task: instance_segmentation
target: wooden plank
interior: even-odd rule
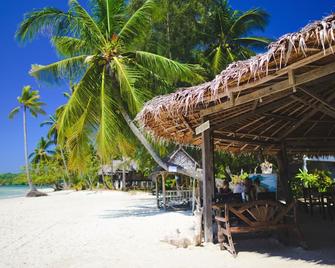
[[[334,112],[335,112],[335,106],[327,101],[327,100],[324,99],[320,96],[319,96],[313,92],[312,92],[301,87],[298,88],[303,92],[316,100]]]
[[[202,182],[203,180],[203,206],[204,228],[204,234],[205,242],[213,242],[213,236],[212,215],[212,200],[214,192],[213,190],[214,186],[214,165],[213,161],[214,155],[214,146],[213,142],[212,133],[210,129],[206,129],[202,134],[202,159],[203,177]]]
[[[260,89],[256,90],[251,93],[242,96],[235,100],[235,104],[233,105],[229,102],[224,102],[203,110],[199,112],[203,116],[205,116],[227,109],[252,101],[263,98],[270,95],[286,91],[292,88],[292,86],[287,79],[281,82],[276,83],[270,86],[264,87]],[[296,83],[295,85],[296,87],[315,80],[328,75],[335,73],[335,61],[328,64],[307,72],[299,75],[295,76]]]
[[[165,178],[165,173],[166,172],[162,173],[162,184],[163,204],[165,210],[167,209],[166,202],[166,193]]]
[[[264,146],[268,146],[278,144],[278,145],[280,144],[274,141],[263,141],[252,139],[235,137],[227,136],[220,133],[218,133],[214,132],[213,137],[219,139],[223,141],[234,142],[242,143],[247,144],[257,145]]]
[[[195,131],[190,125],[186,118],[182,115],[181,116],[181,117],[183,121],[183,122],[187,129],[191,131],[194,136],[195,132]]]
[[[240,115],[224,121],[224,122],[217,124],[213,125],[211,129],[215,130],[222,128],[225,128],[230,126],[241,121],[249,118],[256,115],[258,113],[266,112],[277,108],[282,106],[283,103],[288,103],[287,98],[282,98],[280,99],[275,101],[258,107],[255,111],[251,111],[249,110]]]
[[[202,133],[210,128],[210,121],[208,120],[206,121],[197,127],[196,127],[195,131],[196,135],[198,135]]]

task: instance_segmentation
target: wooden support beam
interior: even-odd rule
[[[203,206],[204,228],[204,232],[205,242],[213,242],[213,237],[212,214],[212,201],[214,193],[213,189],[214,187],[214,147],[212,133],[210,129],[206,129],[202,134],[202,158],[203,180],[202,178],[203,184]]]
[[[291,192],[289,188],[289,165],[286,147],[286,143],[281,143],[280,147],[280,151],[277,156],[277,161],[279,172],[279,178],[283,193],[286,200],[288,202],[292,199]]]
[[[298,88],[307,95],[311,97],[319,102],[325,107],[333,111],[334,113],[335,111],[335,106],[320,96],[319,96],[313,92],[312,92],[301,87]]]
[[[301,126],[310,118],[316,114],[321,111],[320,105],[315,105],[311,103],[301,99],[295,96],[291,95],[290,97],[295,100],[303,103],[308,106],[312,108],[313,110],[304,115],[303,117],[290,128],[285,131],[280,137],[281,140],[285,139],[288,135],[295,131],[295,130]],[[335,97],[335,92],[334,92],[326,99],[328,103],[328,101],[332,101]]]
[[[258,107],[255,111],[251,111],[249,110],[238,116],[231,118],[213,126],[212,129],[215,130],[228,127],[236,123],[238,123],[242,120],[244,120],[256,115],[256,114],[266,112],[277,108],[282,106],[283,104],[288,102],[287,98],[282,98],[280,99],[275,101]]]
[[[262,141],[254,139],[243,138],[237,137],[227,136],[220,133],[215,132],[213,135],[214,138],[219,139],[225,141],[231,142],[235,142],[247,144],[263,146],[269,146],[273,145],[278,144],[277,142],[273,141]]]
[[[289,68],[288,71],[288,80],[290,85],[292,86],[294,94],[296,91],[296,81],[294,71],[292,68]]]
[[[167,209],[166,202],[166,191],[165,180],[165,176],[166,176],[165,172],[163,173],[162,174],[162,187],[163,201],[163,205],[165,210]]]
[[[251,93],[241,96],[237,99],[235,101],[234,105],[229,102],[224,102],[203,110],[200,112],[201,116],[206,116],[210,114],[218,112],[239,105],[265,97],[277,93],[284,92],[292,88],[292,84],[289,83],[288,79],[281,82],[274,83],[273,85],[264,87],[260,89],[256,90]],[[335,61],[328,64],[317,68],[299,75],[295,75],[295,85],[296,87],[318,79],[325,76],[335,73]],[[252,83],[251,85],[247,88],[252,88]]]
[[[187,129],[191,131],[193,135],[195,135],[195,131],[190,125],[186,118],[182,115],[181,116],[181,117],[185,126],[187,127]]]
[[[330,116],[330,117],[335,118],[335,111],[328,108],[319,103],[320,104],[315,104],[311,103],[306,100],[302,98],[297,97],[293,95],[291,96],[290,97],[296,101],[301,103],[307,106],[307,107],[311,107],[313,109],[317,112],[320,112]],[[330,101],[334,99],[334,94],[331,95],[331,96],[326,99],[329,100],[331,100]]]

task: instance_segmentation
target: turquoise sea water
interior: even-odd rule
[[[0,186],[0,199],[12,198],[17,197],[21,197],[25,196],[25,195],[28,191],[28,186]]]

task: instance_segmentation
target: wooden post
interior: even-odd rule
[[[165,211],[166,209],[166,194],[165,179],[165,172],[163,172],[162,175],[162,184],[163,204]]]
[[[278,153],[277,160],[281,185],[283,189],[284,194],[286,201],[291,201],[292,199],[291,192],[289,188],[289,167],[288,158],[287,154],[286,147],[285,143],[281,143],[281,151]]]
[[[161,208],[159,206],[159,195],[158,180],[159,176],[157,175],[155,179],[155,186],[156,194],[157,204],[157,208]]]
[[[203,176],[202,180],[203,182],[203,205],[204,227],[204,234],[205,242],[213,242],[212,214],[212,204],[214,181],[214,175],[213,162],[214,154],[213,156],[214,147],[211,129],[206,129],[202,134],[202,160]]]

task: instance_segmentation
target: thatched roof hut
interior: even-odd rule
[[[183,88],[172,94],[156,97],[147,103],[137,117],[142,127],[157,139],[188,145],[201,146],[201,135],[196,134],[196,128],[204,122],[209,121],[216,149],[227,150],[234,152],[243,152],[254,151],[262,148],[267,153],[277,153],[280,149],[280,145],[285,141],[288,153],[321,154],[331,154],[335,152],[335,45],[335,13],[320,20],[307,25],[298,32],[285,35],[269,45],[268,51],[243,61],[239,61],[231,64],[211,81],[200,85],[188,88]]]

